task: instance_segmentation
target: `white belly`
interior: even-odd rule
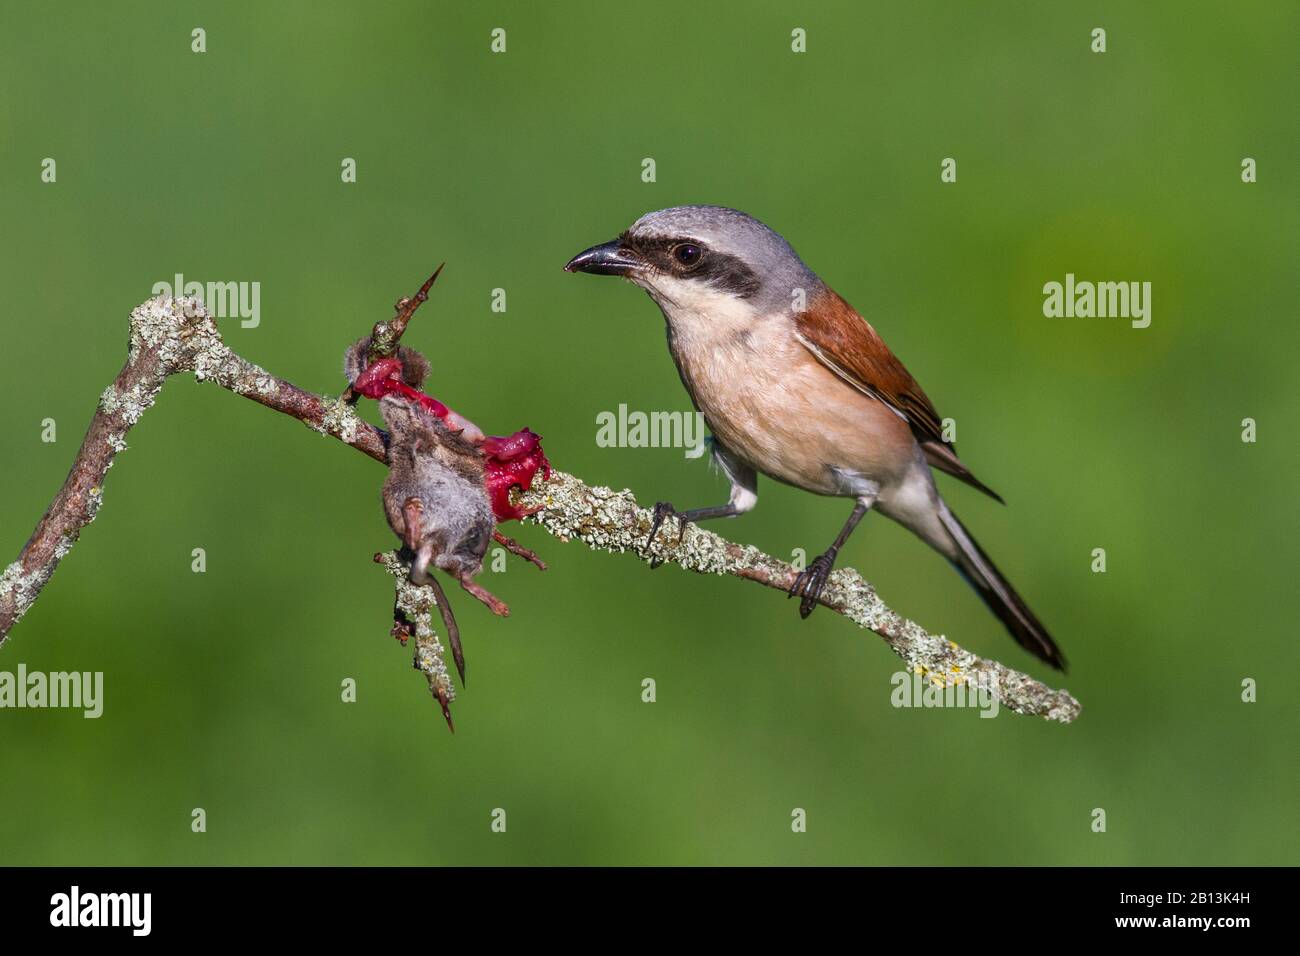
[[[858,495],[863,481],[880,486],[883,496],[915,470],[918,450],[907,423],[884,404],[852,388],[823,366],[795,337],[789,320],[781,316],[755,319],[748,315],[745,321],[692,322],[686,327],[670,321],[670,347],[689,392],[717,439],[762,474],[812,492],[829,495]]]

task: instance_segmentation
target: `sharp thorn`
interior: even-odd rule
[[[438,266],[434,272],[421,288],[417,294],[417,299],[423,301],[427,299],[429,290],[439,276],[445,265],[445,261]]]
[[[450,731],[454,734],[455,730],[454,724],[445,692],[435,692],[435,697],[439,704]]]

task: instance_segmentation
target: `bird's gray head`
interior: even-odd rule
[[[645,214],[615,240],[587,249],[568,262],[565,271],[622,276],[645,289],[660,306],[671,325],[681,321],[741,320],[799,309],[821,289],[823,285],[784,238],[758,220],[738,210],[718,206],[692,205],[665,209]]]

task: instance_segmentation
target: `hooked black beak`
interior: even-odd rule
[[[600,275],[609,275],[624,276],[643,267],[644,263],[629,250],[623,247],[620,241],[616,240],[592,247],[575,256],[564,266],[564,270],[571,273],[582,272]]]

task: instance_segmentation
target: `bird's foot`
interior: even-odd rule
[[[654,506],[652,522],[646,541],[646,549],[649,550],[665,520],[669,518],[676,518],[679,523],[679,533],[675,544],[680,545],[690,520],[688,516],[676,509],[671,503],[660,501]],[[650,565],[652,569],[659,567],[664,561],[663,557],[651,556]]]
[[[801,617],[806,619],[816,607],[834,565],[837,555],[837,548],[832,548],[816,558],[798,576],[788,592],[789,597],[801,596],[799,611]]]

